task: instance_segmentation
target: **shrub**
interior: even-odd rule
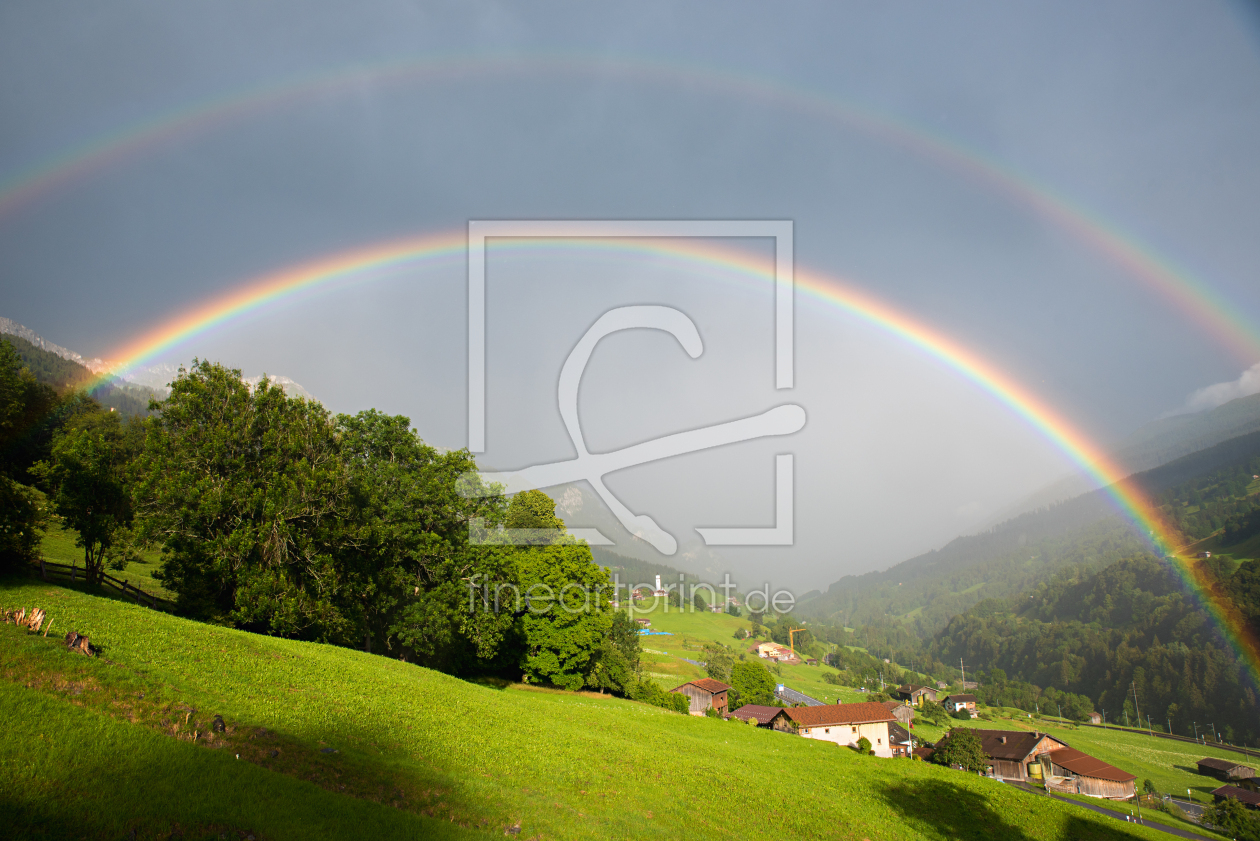
[[[667,692],[654,683],[650,682],[641,682],[629,688],[627,696],[634,700],[672,710],[684,714],[689,713],[690,701],[686,695]]]
[[[952,718],[959,720],[970,720],[971,716],[969,711],[964,708],[955,710],[951,715]]]

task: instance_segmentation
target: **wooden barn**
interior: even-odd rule
[[[924,700],[928,700],[933,702],[937,701],[937,690],[924,686],[909,684],[896,687],[895,694],[896,697],[915,706],[921,706]]]
[[[1197,762],[1198,772],[1203,775],[1211,776],[1227,783],[1232,783],[1244,780],[1250,780],[1255,777],[1255,769],[1230,760],[1214,758],[1202,758]]]
[[[882,703],[897,720],[902,726],[911,727],[914,721],[915,709],[907,703],[892,701]]]
[[[1042,774],[1041,756],[1067,746],[1049,735],[1037,732],[1007,731],[974,729],[970,731],[980,738],[983,752],[990,759],[993,775],[1001,779],[1026,781],[1032,778],[1040,779]],[[948,734],[943,741],[948,740]]]
[[[1075,749],[1065,747],[1042,756],[1043,776],[1049,790],[1116,800],[1128,799],[1135,796],[1135,776]]]
[[[711,678],[702,678],[684,684],[670,691],[687,695],[690,700],[690,707],[689,711],[691,715],[704,715],[706,709],[713,708],[720,714],[724,714],[728,708],[728,691],[732,688],[726,684]]]

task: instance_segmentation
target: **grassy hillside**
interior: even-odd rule
[[[0,607],[42,605],[56,622],[57,633],[73,627],[103,646],[103,656],[89,660],[9,625],[1,626],[0,790],[17,834],[114,838],[123,827],[138,828],[137,837],[167,837],[174,821],[191,837],[236,829],[268,838],[431,836],[423,815],[498,836],[518,825],[521,838],[695,837],[1016,839],[1158,837],[991,781],[917,762],[861,757],[846,749],[729,722],[681,716],[660,709],[597,695],[478,685],[386,658],[334,647],[288,641],[183,620],[134,606],[24,580],[0,580]],[[227,733],[208,732],[215,714],[227,721]],[[756,802],[752,792],[776,794]],[[135,770],[139,784],[124,782]]]

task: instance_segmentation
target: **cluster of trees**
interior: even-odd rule
[[[422,441],[405,418],[372,411],[335,416],[315,401],[291,397],[266,380],[251,388],[234,369],[199,361],[181,373],[149,417],[125,420],[80,393],[62,397],[36,381],[10,346],[0,342],[1,551],[8,565],[30,560],[37,548],[42,520],[50,507],[79,535],[89,582],[107,567],[122,568],[143,546],[161,549],[160,579],[184,615],[262,633],[356,647],[459,674],[500,674],[572,689],[591,688],[659,700],[640,680],[638,629],[625,613],[611,610],[612,583],[586,546],[564,536],[551,499],[536,490],[506,499],[477,488],[475,463],[467,451],[440,452]],[[498,527],[554,529],[557,536],[526,546],[504,545]],[[469,541],[470,523],[477,518],[489,529],[485,543]]]
[[[733,710],[745,704],[753,704],[769,706],[784,706],[775,695],[776,680],[760,659],[749,657],[745,652],[736,652],[726,646],[710,642],[702,650],[707,676],[726,683],[732,687],[728,695],[728,707]]]
[[[939,657],[988,664],[991,676],[998,669],[1019,679],[994,696],[1027,710],[1030,696],[1038,703],[1036,686],[1056,687],[1066,716],[1075,696],[1081,709],[1090,698],[1094,709],[1107,711],[1109,721],[1138,725],[1138,718],[1177,733],[1190,733],[1194,722],[1212,721],[1228,741],[1256,739],[1256,695],[1244,679],[1243,667],[1200,608],[1188,598],[1167,564],[1149,555],[1136,555],[1091,576],[1051,581],[1015,605],[988,602],[956,618],[931,644]],[[1260,615],[1258,566],[1249,561],[1219,586],[1234,587],[1231,598],[1250,616]],[[1042,702],[1041,713],[1052,712]]]

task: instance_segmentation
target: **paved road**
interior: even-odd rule
[[[1219,838],[1214,839],[1210,837],[1185,830],[1153,822],[1141,822],[1142,826],[1183,838],[1192,839],[1199,841],[1219,841]],[[1116,819],[1122,822],[1131,823],[1125,819],[1125,815],[1116,811],[1088,803],[1056,797],[1056,800],[1093,811],[1099,814]],[[1035,788],[1023,782],[1007,781],[1007,784],[1017,787],[1041,797],[1047,796],[1043,789]]]
[[[807,706],[822,706],[826,703],[789,688],[785,687],[776,691],[776,696],[787,703],[798,704],[803,704]]]

